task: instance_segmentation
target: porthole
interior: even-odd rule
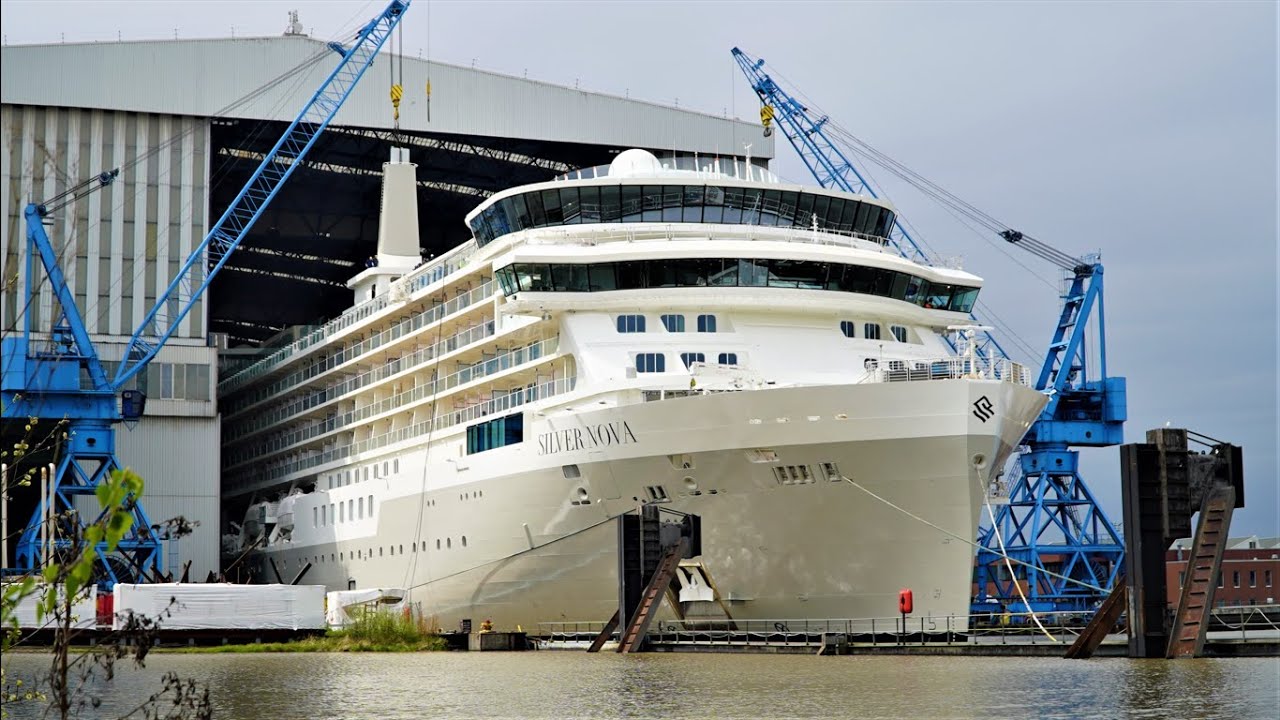
[[[446,538],[446,549],[451,549],[451,538]]]
[[[438,537],[436,544],[437,550],[441,550],[441,541]]]
[[[465,547],[467,546],[467,540],[466,536],[462,536],[461,539],[462,546]]]
[[[403,544],[399,545],[399,551],[402,556],[404,554]]]

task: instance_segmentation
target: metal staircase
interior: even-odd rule
[[[640,649],[644,641],[650,624],[662,600],[675,577],[679,564],[689,544],[689,539],[682,536],[678,543],[670,548],[662,557],[651,580],[645,589],[638,607],[623,631],[618,649],[618,653],[629,653]]]
[[[1166,654],[1167,658],[1191,658],[1199,656],[1203,650],[1210,612],[1228,536],[1228,531],[1235,504],[1235,488],[1229,485],[1215,484],[1207,495],[1202,506],[1191,553],[1188,559],[1186,574]]]

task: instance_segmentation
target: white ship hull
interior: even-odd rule
[[[784,388],[714,394],[605,406],[595,398],[557,399],[557,409],[527,412],[524,443],[458,458],[444,437],[431,440],[432,449],[404,444],[400,474],[297,497],[291,540],[271,542],[259,571],[271,573],[265,557],[274,558],[285,576],[312,562],[306,581],[338,589],[388,586],[409,588],[410,600],[448,629],[464,618],[491,618],[498,626],[534,628],[542,621],[605,621],[617,607],[616,516],[661,493],[673,509],[702,516],[702,561],[729,613],[736,619],[864,618],[893,616],[899,588],[913,589],[917,616],[938,618],[968,614],[973,546],[984,489],[1043,406],[1044,395],[1010,382],[964,379]],[[372,517],[335,527],[315,521],[318,505],[338,505],[368,495]]]

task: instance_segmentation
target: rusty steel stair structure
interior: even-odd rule
[[[1219,574],[1228,538],[1228,531],[1235,504],[1235,489],[1230,485],[1217,484],[1212,487],[1203,502],[1177,611],[1174,617],[1166,655],[1168,659],[1197,657],[1202,654]]]
[[[625,654],[637,651],[642,647],[649,627],[674,578],[680,561],[689,546],[689,538],[682,537],[677,544],[669,548],[660,561],[657,569],[641,597],[639,605],[623,630],[617,652]]]
[[[1117,578],[1113,589],[1098,609],[1085,629],[1080,633],[1064,655],[1064,659],[1087,659],[1092,657],[1108,634],[1115,627],[1126,608],[1128,601],[1128,586],[1123,576]]]

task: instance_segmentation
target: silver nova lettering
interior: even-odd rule
[[[541,433],[538,437],[539,455],[544,455],[628,444],[638,442],[636,437],[626,421],[625,420]]]

